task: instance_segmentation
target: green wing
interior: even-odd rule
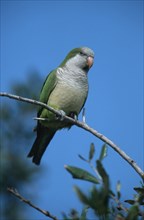
[[[83,104],[81,108],[79,113],[80,113],[84,106],[86,102],[88,94],[88,93],[87,91],[87,96],[86,96]]]
[[[47,104],[49,97],[51,93],[55,87],[57,83],[56,70],[52,70],[54,71],[51,71],[45,80],[41,90],[40,97],[39,101]],[[43,107],[40,107],[38,111],[38,112],[37,116],[39,117],[43,109]]]

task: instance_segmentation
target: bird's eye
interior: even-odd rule
[[[83,52],[79,52],[80,55],[84,56],[85,54]]]

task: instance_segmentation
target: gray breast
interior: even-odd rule
[[[61,109],[67,113],[65,114],[69,114],[71,112],[77,112],[78,115],[84,103],[87,96],[88,90],[88,82],[87,77],[85,73],[72,71],[70,72],[60,68],[58,68],[57,74],[58,80],[57,84],[55,88],[51,94],[49,98],[48,104],[59,109]]]

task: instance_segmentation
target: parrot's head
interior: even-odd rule
[[[81,48],[76,48],[70,51],[62,63],[61,66],[65,66],[69,67],[74,68],[74,67],[79,68],[86,71],[86,72],[92,67],[94,59],[94,53],[90,48],[86,47],[79,47]]]

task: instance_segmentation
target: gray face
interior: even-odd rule
[[[81,53],[85,54],[86,55],[94,58],[94,53],[90,48],[86,47],[82,47],[81,49]]]
[[[91,49],[86,47],[81,47],[83,48],[77,48],[71,51],[70,54],[72,54],[71,58],[70,56],[67,62],[66,61],[66,65],[72,68],[79,68],[87,72],[90,68],[92,66],[94,57],[94,53]]]

